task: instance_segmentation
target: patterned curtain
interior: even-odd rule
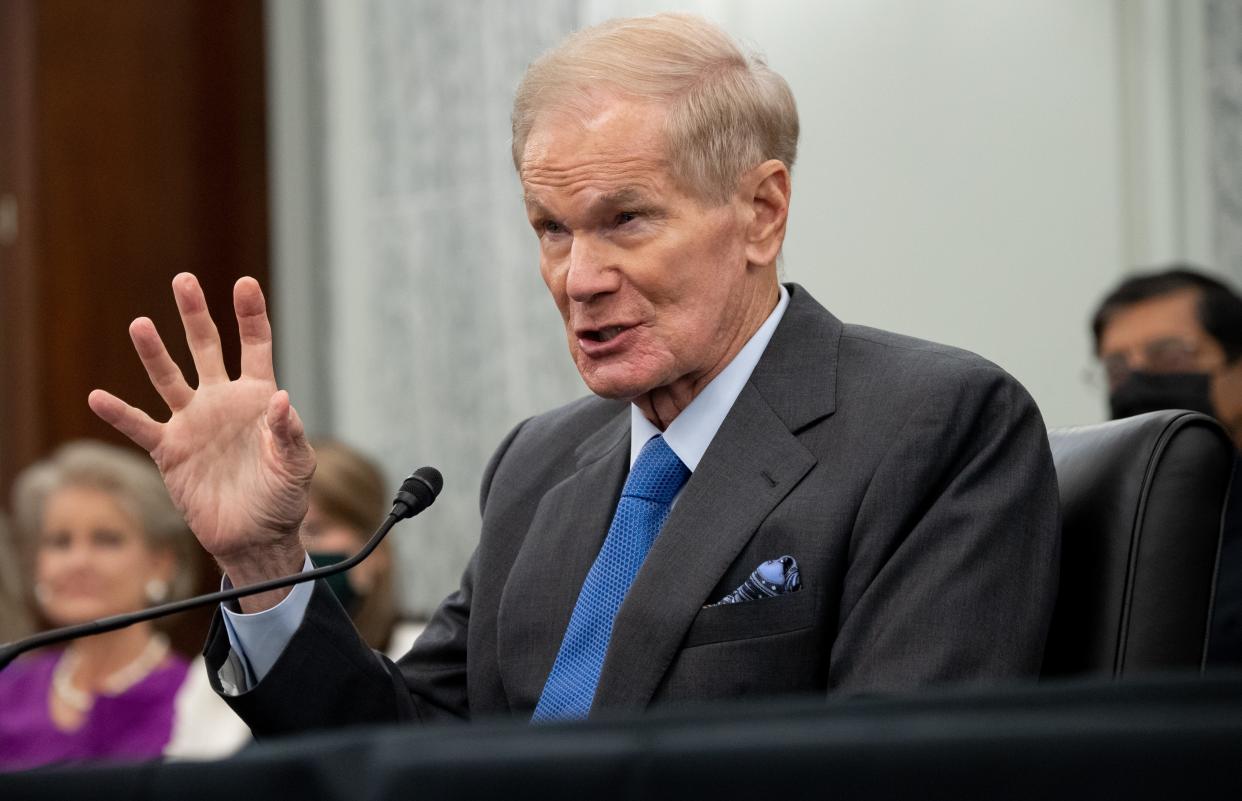
[[[539,276],[536,240],[526,222],[518,183],[511,163],[509,117],[513,91],[528,62],[578,25],[577,4],[569,0],[532,0],[520,3],[425,0],[369,0],[357,3],[324,4],[324,54],[327,70],[325,124],[327,318],[309,332],[326,350],[327,389],[326,418],[308,422],[315,431],[332,434],[378,458],[394,484],[419,464],[433,464],[445,474],[445,488],[435,507],[395,532],[407,612],[427,615],[456,585],[479,534],[478,486],[487,459],[507,431],[524,418],[586,393],[568,357],[559,317]]]
[[[1218,269],[1232,277],[1236,284],[1242,284],[1242,4],[1236,0],[1208,0],[1206,16],[1211,150],[1211,169],[1214,199],[1214,243]]]

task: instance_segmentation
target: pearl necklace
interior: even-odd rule
[[[52,686],[55,693],[68,707],[83,713],[89,711],[97,694],[113,696],[121,694],[147,677],[165,658],[169,650],[169,642],[165,636],[157,633],[150,638],[143,650],[135,659],[105,677],[100,683],[98,693],[81,690],[72,685],[72,678],[80,664],[80,656],[73,650],[67,649],[55,666],[52,678]]]

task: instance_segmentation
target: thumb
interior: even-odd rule
[[[301,463],[309,461],[311,449],[305,435],[305,427],[300,417],[291,403],[287,391],[279,390],[270,399],[266,413],[266,423],[272,434],[275,447],[284,460]]]

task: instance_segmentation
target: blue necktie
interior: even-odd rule
[[[585,718],[591,709],[616,615],[636,575],[670,511],[672,501],[689,476],[689,471],[659,435],[646,442],[630,472],[603,545],[587,576],[573,610],[565,635],[531,721]]]

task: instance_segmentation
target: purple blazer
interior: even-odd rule
[[[81,727],[73,732],[61,731],[50,718],[49,695],[53,671],[62,653],[57,651],[38,655],[14,663],[0,674],[0,770],[14,770],[61,762],[106,759],[146,759],[160,756],[171,736],[174,716],[174,699],[186,676],[187,662],[175,655],[170,655],[161,666],[141,681],[118,696],[98,696]]]

